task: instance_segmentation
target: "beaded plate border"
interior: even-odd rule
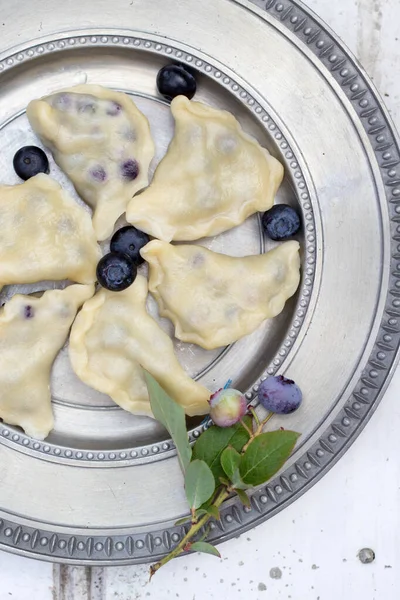
[[[254,4],[263,9],[293,32],[321,61],[338,82],[354,107],[374,149],[386,189],[390,219],[390,230],[392,243],[391,274],[384,316],[373,350],[361,377],[340,413],[313,447],[278,478],[254,492],[251,498],[251,507],[243,507],[238,503],[227,502],[222,509],[220,521],[211,522],[210,539],[221,541],[239,534],[276,513],[314,483],[344,452],[360,431],[371,415],[379,400],[395,365],[400,341],[400,176],[399,172],[400,154],[397,139],[377,96],[364,73],[347,53],[334,35],[325,28],[322,22],[293,0],[249,0]],[[156,532],[116,536],[95,536],[63,535],[19,525],[0,519],[0,544],[4,549],[56,561],[92,564],[122,564],[155,560],[174,546],[186,532],[185,527],[170,527]],[[26,59],[22,53],[15,56],[17,62]],[[122,38],[123,43],[129,44],[128,38]],[[105,37],[99,40],[106,43]]]
[[[311,195],[298,159],[294,143],[290,143],[272,116],[265,102],[261,103],[255,97],[256,93],[238,83],[231,75],[224,72],[222,67],[217,67],[201,58],[168,44],[158,42],[143,36],[138,37],[110,35],[75,35],[74,37],[58,39],[51,42],[36,45],[8,57],[0,62],[0,73],[10,69],[17,65],[49,53],[64,51],[78,47],[109,46],[116,46],[120,45],[163,55],[169,58],[178,60],[192,66],[226,88],[251,110],[262,126],[268,130],[285,162],[286,171],[290,173],[292,181],[297,193],[299,205],[302,211],[306,240],[304,251],[304,276],[294,316],[288,330],[287,335],[261,379],[276,372],[288,355],[301,329],[312,295],[316,264],[315,225],[314,210],[318,209],[312,205]],[[176,450],[171,440],[139,447],[108,451],[76,449],[33,439],[14,427],[0,423],[0,442],[45,459],[54,461],[81,462],[92,463],[96,466],[111,466],[118,462],[132,462],[136,464],[158,459],[160,455],[170,455]],[[194,442],[204,429],[204,425],[196,428],[190,432],[190,441]],[[253,398],[258,389],[257,383],[245,394],[249,401]]]

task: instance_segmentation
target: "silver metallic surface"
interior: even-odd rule
[[[17,183],[11,165],[14,152],[21,146],[36,141],[23,112],[30,99],[76,83],[99,83],[129,92],[149,118],[157,144],[157,160],[164,153],[173,130],[168,106],[156,97],[155,78],[158,68],[172,59],[187,63],[199,71],[198,98],[232,111],[247,129],[285,163],[286,178],[278,199],[298,203],[303,215],[304,231],[302,238],[303,281],[297,297],[287,305],[283,315],[223,352],[207,353],[186,344],[176,343],[177,354],[191,374],[213,389],[230,378],[253,399],[259,379],[269,373],[286,372],[301,386],[306,400],[301,410],[288,418],[274,418],[270,427],[284,426],[302,432],[301,442],[281,475],[252,494],[250,510],[233,500],[224,505],[221,522],[212,523],[211,537],[217,542],[241,532],[274,514],[308,488],[345,450],[371,414],[388,381],[396,359],[400,333],[400,181],[398,145],[386,113],[364,73],[322,23],[295,1],[155,0],[78,1],[33,0],[27,5],[4,7],[0,62],[0,159],[2,183]],[[171,444],[151,420],[133,417],[112,406],[107,398],[82,385],[72,374],[65,349],[56,361],[52,386],[56,419],[55,433],[44,443],[33,441],[12,427],[0,424],[0,548],[62,562],[117,564],[154,560],[170,549],[184,533],[172,524],[187,511],[181,477]],[[236,230],[203,242],[209,247],[233,255],[259,252],[265,246],[256,216]],[[52,163],[52,173],[71,190],[69,183]],[[194,440],[201,429],[194,427],[191,435]]]

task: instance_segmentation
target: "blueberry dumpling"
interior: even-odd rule
[[[275,195],[283,179],[283,166],[253,139],[245,133],[233,115],[226,111],[215,109],[203,103],[190,101],[185,96],[178,96],[171,102],[171,110],[175,120],[175,134],[166,155],[157,168],[151,185],[139,196],[132,199],[127,208],[127,220],[139,229],[154,237],[167,241],[188,241],[216,235],[240,224],[249,216],[259,211],[267,211],[273,204]]]
[[[101,255],[89,213],[64,191],[58,183],[46,174],[38,174],[24,183],[11,186],[5,185],[0,187],[0,286],[8,284],[25,284],[38,282],[44,280],[54,280],[58,281],[66,279],[84,284],[94,283],[96,279],[96,267]]]
[[[177,360],[171,339],[148,313],[146,309],[146,300],[148,293],[147,279],[139,273],[133,284],[126,289],[117,293],[102,289],[84,305],[71,330],[69,350],[71,362],[75,372],[82,381],[97,390],[108,395],[124,409],[135,414],[151,416],[151,409],[143,369],[148,371],[174,400],[181,405],[189,416],[204,414],[209,411],[208,399],[211,393],[204,387],[191,379]]]
[[[300,268],[299,245],[297,241],[288,241],[265,254],[241,257],[232,257],[217,253],[197,245],[174,245],[154,239],[141,250],[141,255],[149,264],[150,275],[149,290],[157,301],[161,315],[170,318],[175,326],[175,335],[180,340],[197,344],[206,349],[211,349],[227,345],[254,331],[265,319],[274,317],[281,313],[287,300],[297,291],[300,278]]]
[[[27,115],[33,129],[52,153],[56,162],[72,181],[78,193],[93,209],[93,224],[98,240],[103,240],[111,235],[115,222],[125,211],[128,203],[135,193],[148,185],[148,171],[155,149],[147,118],[142,114],[128,95],[99,86],[85,84],[61,91],[38,100],[31,101],[27,108]]]
[[[50,371],[57,354],[66,341],[70,327],[80,306],[94,294],[94,285],[72,285],[63,290],[48,290],[39,298],[34,296],[16,295],[0,310],[0,416],[7,424],[21,426],[29,436],[39,439],[45,439],[53,427],[53,417],[50,390]]]

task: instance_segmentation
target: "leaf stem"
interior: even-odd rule
[[[192,524],[187,534],[182,539],[180,543],[166,556],[150,567],[150,578],[164,565],[184,552],[191,540],[207,522],[212,516],[206,513],[196,524]],[[219,494],[214,503],[215,507],[219,507],[229,495],[228,489],[224,487],[222,491]]]
[[[254,435],[253,434],[253,432],[251,430],[246,424],[242,418],[240,421],[241,424],[250,436]]]
[[[264,426],[265,426],[266,422],[267,424],[269,420],[273,417],[275,413],[274,412],[270,412],[267,416],[262,422],[261,425]]]
[[[258,415],[257,415],[255,410],[254,407],[250,406],[250,411],[258,427],[260,425],[260,421]]]
[[[263,432],[263,428],[274,415],[273,411],[267,415],[267,416],[264,420],[260,422],[258,418],[258,416],[256,422],[258,421],[258,425],[255,431],[250,437],[250,438],[243,448],[241,454],[244,454],[251,442],[259,435]],[[253,414],[253,410],[251,409]]]

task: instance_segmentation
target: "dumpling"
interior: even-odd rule
[[[40,298],[32,296],[16,295],[0,310],[0,416],[7,424],[21,426],[28,435],[41,440],[47,437],[53,426],[53,415],[51,406],[50,383],[50,371],[57,354],[66,341],[70,327],[80,306],[94,294],[94,285],[72,285],[63,290],[48,290]]]
[[[116,220],[125,212],[128,202],[136,192],[148,185],[148,170],[155,151],[147,118],[142,114],[128,95],[96,85],[80,85],[40,99],[31,101],[27,108],[27,115],[33,129],[40,137],[44,144],[52,150],[56,163],[70,178],[80,196],[94,209],[93,224],[98,240],[103,240],[111,235]]]
[[[124,409],[135,414],[152,416],[144,375],[142,367],[148,371],[174,400],[182,405],[188,415],[192,416],[207,413],[209,409],[208,400],[211,394],[207,389],[189,377],[179,363],[175,355],[171,339],[147,312],[146,301],[148,290],[147,279],[141,275],[137,275],[135,282],[126,290],[116,293],[101,289],[92,299],[85,303],[71,330],[69,350],[73,369],[83,382],[99,391],[107,394]]]
[[[8,186],[0,186],[0,285],[27,283],[33,283],[44,280],[59,280],[68,279],[80,283],[88,284],[96,281],[96,265],[101,256],[101,250],[97,243],[90,216],[84,208],[76,203],[61,187],[57,182],[47,175],[39,174],[20,185]]]
[[[157,301],[161,315],[170,319],[175,324],[175,335],[180,340],[197,344],[206,349],[212,349],[232,343],[255,330],[265,319],[275,317],[283,310],[286,300],[296,292],[300,278],[299,244],[295,241],[286,242],[265,254],[242,257],[229,257],[196,245],[174,245],[154,239],[141,250],[141,255],[149,264],[150,270],[149,289]]]
[[[166,241],[176,240],[187,241],[215,235],[239,225],[248,217],[258,211],[265,211],[271,207],[283,177],[283,166],[252,138],[244,132],[235,117],[228,112],[212,108],[199,102],[192,102],[183,96],[179,96],[171,102],[172,113],[175,119],[175,135],[164,158],[157,168],[151,185],[139,196],[132,199],[127,208],[127,220],[150,235]]]

